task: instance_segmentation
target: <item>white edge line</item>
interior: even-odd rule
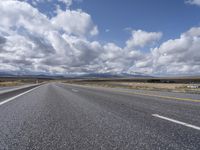
[[[6,93],[11,92],[22,89],[34,86],[35,85],[40,85],[38,84],[29,84],[31,85],[26,85],[13,88],[5,90],[4,89],[0,90],[0,94],[2,94]]]
[[[35,89],[41,87],[39,86],[36,87],[25,92],[19,94],[15,96],[5,100],[1,102],[0,101],[0,106],[4,104],[17,98],[32,91],[35,90]]]
[[[173,119],[167,117],[161,116],[157,114],[152,114],[153,117],[161,118],[162,119],[173,122],[177,124],[178,124],[188,127],[198,130],[200,130],[200,127],[193,125],[183,122]]]

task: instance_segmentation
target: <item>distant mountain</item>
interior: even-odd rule
[[[88,74],[77,75],[67,76],[68,78],[72,77],[70,78],[137,78],[152,77],[150,76],[140,74],[136,74],[120,73],[117,74],[113,73],[86,73]]]
[[[48,79],[46,78],[55,79],[59,79],[70,78],[68,79],[77,78],[87,78],[85,79],[90,78],[137,78],[152,77],[150,76],[149,76],[141,74],[135,74],[121,73],[115,74],[117,73],[92,73],[78,74],[62,75],[57,75],[41,74],[34,74],[36,75],[28,74],[22,75],[11,73],[6,73],[0,72],[0,77],[13,77],[30,78],[41,78]]]
[[[139,73],[131,74],[126,73],[122,73],[121,76],[128,77],[132,77],[139,78],[137,77],[141,78],[139,77],[143,78],[148,77],[154,77],[149,75]]]
[[[4,77],[19,78],[38,78],[47,79],[64,78],[64,76],[56,75],[55,76],[53,75],[37,74],[35,75],[26,74],[28,75],[23,75],[19,74],[21,75],[12,73],[6,73],[0,72],[0,77]]]
[[[0,77],[11,77],[16,76],[10,73],[6,73],[0,72]]]

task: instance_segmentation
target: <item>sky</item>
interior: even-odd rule
[[[178,75],[200,75],[200,0],[103,0],[0,0],[0,72],[19,74],[39,74],[62,75],[90,73],[109,73],[118,74],[123,73],[153,75],[159,76]]]

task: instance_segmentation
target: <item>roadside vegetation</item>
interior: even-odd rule
[[[2,80],[0,83],[0,87],[4,87],[13,86],[19,86],[24,84],[24,83],[17,81],[4,81],[2,82]]]
[[[124,88],[140,90],[151,90],[155,91],[157,90],[161,91],[178,92],[182,92],[191,93],[200,94],[200,88],[197,86],[198,87],[194,87],[191,85],[196,85],[200,85],[200,84],[196,83],[154,83],[140,82],[122,81],[123,80],[117,81],[108,81],[102,80],[104,81],[88,80],[74,80],[70,81],[65,81],[65,83],[79,84],[81,85],[94,86],[98,86],[114,88]]]
[[[14,78],[0,78],[0,87],[4,87],[19,86],[29,84],[34,84],[40,82],[44,82],[42,80],[34,79],[28,79],[24,78],[26,79]]]

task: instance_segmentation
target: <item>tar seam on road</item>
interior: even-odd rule
[[[4,104],[17,98],[32,91],[35,90],[35,89],[41,87],[39,86],[37,87],[36,87],[25,92],[19,94],[15,96],[5,100],[1,102],[0,101],[0,106]]]
[[[161,116],[157,114],[152,114],[153,117],[155,117],[169,121],[174,123],[182,125],[188,127],[198,130],[200,130],[200,127],[193,125],[183,122],[173,119],[167,117]]]

